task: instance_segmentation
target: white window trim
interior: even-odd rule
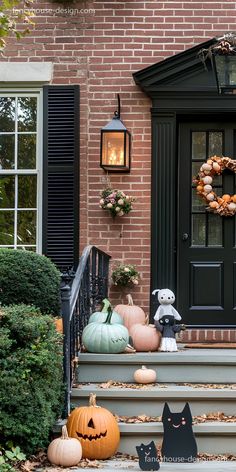
[[[0,88],[0,96],[28,96],[37,96],[37,127],[36,134],[37,132],[36,151],[36,170],[17,170],[17,175],[23,174],[28,175],[32,174],[37,175],[37,218],[36,223],[37,227],[36,238],[36,252],[42,255],[42,222],[43,200],[43,125],[43,92],[42,88],[34,88],[26,89],[21,87],[13,88]],[[0,175],[15,175],[16,171],[13,169],[6,169],[0,171]],[[0,247],[6,247],[1,245]],[[26,247],[28,245],[23,245]]]

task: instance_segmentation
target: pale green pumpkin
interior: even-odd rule
[[[108,307],[111,307],[110,301],[107,299],[105,299],[101,302],[103,303],[103,307],[101,311],[92,313],[89,319],[89,323],[97,322],[101,323],[105,322],[108,314]],[[111,321],[112,325],[114,323],[122,324],[123,326],[123,321],[120,315],[114,311],[112,313]]]
[[[112,311],[110,307],[108,307],[108,312],[107,317],[105,322],[96,322],[90,323],[84,328],[82,336],[82,342],[88,352],[101,353],[108,353],[112,354],[119,353],[123,352],[127,345],[129,341],[129,334],[127,328],[122,325],[116,323],[111,324]]]

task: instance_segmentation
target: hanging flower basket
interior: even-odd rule
[[[118,190],[114,190],[108,187],[102,191],[101,195],[100,204],[100,208],[104,209],[109,211],[113,217],[118,216],[122,216],[129,213],[133,209],[132,204],[135,200],[134,198],[126,194],[122,191]]]
[[[135,266],[130,264],[119,264],[113,270],[111,275],[114,285],[119,286],[123,286],[134,285],[138,285],[139,281],[138,280],[140,276],[140,275]]]

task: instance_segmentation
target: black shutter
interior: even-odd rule
[[[79,86],[72,86],[44,86],[44,114],[43,127],[44,131],[43,162],[43,253],[50,258],[58,267],[61,270],[71,267],[77,268],[78,260],[79,230]]]

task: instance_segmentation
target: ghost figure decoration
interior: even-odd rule
[[[158,459],[156,447],[154,441],[153,441],[146,445],[142,444],[140,446],[136,446],[137,454],[138,452],[139,462],[139,466],[141,470],[148,471],[155,471],[159,470],[160,466]]]
[[[192,414],[188,403],[186,403],[184,409],[179,413],[173,413],[171,412],[167,403],[165,403],[162,416],[162,419],[164,431],[162,447],[162,457],[164,462],[192,462],[196,461],[197,455],[197,446],[192,427]]]
[[[181,321],[181,316],[177,311],[172,305],[175,301],[175,295],[171,290],[167,289],[157,289],[152,292],[153,296],[158,292],[158,300],[160,304],[158,308],[154,317],[154,321],[156,328],[162,335],[159,351],[170,352],[174,352],[178,350],[175,338],[175,334],[185,329],[184,325],[176,324],[176,321]]]

